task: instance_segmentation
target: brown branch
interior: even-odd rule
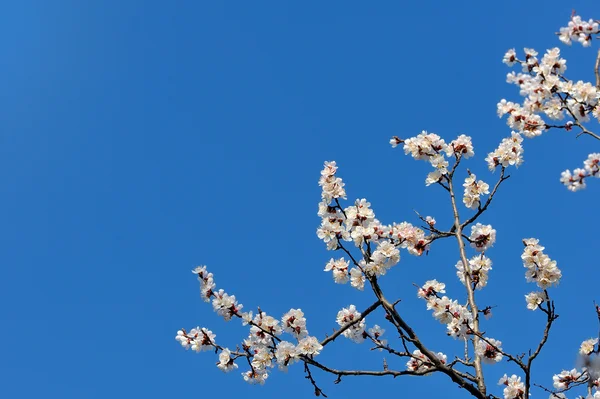
[[[558,317],[555,312],[554,302],[547,299],[546,303],[549,309],[545,309],[540,306],[539,309],[543,311],[547,316],[547,321],[542,338],[533,354],[530,354],[527,363],[527,368],[525,371],[525,397],[528,397],[530,387],[531,373],[531,368],[533,360],[538,356],[547,341],[552,324]],[[549,298],[548,294],[546,290],[543,291],[548,299]]]
[[[380,350],[384,350],[391,354],[393,354],[399,357],[409,357],[413,358],[414,357],[411,353],[407,352],[401,352],[396,350],[392,348],[388,345],[383,345],[374,341],[376,345],[375,347],[371,348],[371,350],[375,350],[379,349]]]
[[[541,350],[545,344],[548,338],[550,329],[553,322],[559,317],[555,313],[555,309],[554,302],[547,300],[548,309],[539,308],[547,315],[547,319],[546,326],[544,331],[543,336],[534,353],[530,355],[528,362],[528,367],[534,359],[538,356]],[[548,299],[548,295],[546,291],[546,296]]]
[[[577,117],[574,112],[570,109],[566,101],[560,94],[561,93],[556,93],[557,96],[565,106],[564,109],[570,114],[573,119],[573,123],[581,129],[581,132],[575,137],[578,137],[584,134],[590,135],[598,140],[600,140],[600,136],[586,129],[579,121]]]
[[[449,178],[450,195],[454,218],[455,233],[459,249],[461,260],[463,264],[468,303],[473,317],[473,330],[475,334],[472,342],[475,348],[479,341],[479,336],[477,335],[480,331],[479,326],[479,313],[475,298],[474,291],[471,279],[471,272],[465,249],[465,245],[462,234],[463,225],[461,224],[453,188],[453,181]],[[486,388],[481,361],[481,357],[476,354],[473,361],[477,380],[477,385],[480,393],[485,397],[486,395]],[[488,198],[486,206],[492,201]],[[503,175],[497,185],[502,181]]]
[[[432,352],[422,343],[414,331],[399,314],[396,310],[393,304],[386,299],[375,277],[371,276],[369,280],[373,291],[381,303],[387,314],[386,318],[395,326],[403,340],[407,340],[416,346],[424,356],[426,356],[433,365],[436,370],[445,374],[455,383],[460,387],[465,389],[473,396],[479,399],[486,399],[485,386],[483,393],[479,387],[472,385],[462,374],[445,364]]]
[[[338,376],[336,383],[340,382],[342,376],[391,376],[396,377],[404,375],[426,375],[438,371],[435,367],[422,372],[407,370],[398,371],[394,370],[384,370],[380,371],[370,370],[340,370],[328,367],[308,357],[302,357],[302,360],[306,363],[310,364],[324,371]]]
[[[595,64],[595,73],[596,83],[596,87],[600,89],[600,50],[599,48]]]
[[[316,382],[313,378],[309,367],[308,366],[307,362],[305,362],[304,365],[304,369],[307,375],[304,377],[310,381],[314,388],[315,397],[316,396],[322,396],[326,398],[327,398],[327,395],[317,386]]]

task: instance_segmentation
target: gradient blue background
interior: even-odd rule
[[[562,46],[553,33],[566,24],[573,6],[585,18],[600,17],[592,2],[378,2],[283,2],[29,1],[5,1],[0,8],[2,94],[0,98],[1,235],[0,397],[102,398],[241,397],[312,397],[311,387],[299,367],[272,374],[264,387],[249,387],[237,372],[226,376],[215,367],[215,354],[185,352],[174,339],[177,329],[205,325],[214,331],[220,344],[234,347],[248,332],[237,322],[226,324],[199,299],[197,282],[189,269],[207,263],[219,286],[236,295],[249,310],[260,306],[278,318],[291,307],[301,307],[307,315],[309,332],[321,338],[335,327],[336,311],[352,302],[362,309],[372,302],[372,295],[334,284],[322,270],[330,256],[316,236],[319,171],[324,160],[337,160],[350,199],[367,197],[381,222],[417,221],[412,210],[436,217],[442,226],[450,223],[449,203],[442,189],[423,185],[429,166],[412,160],[387,145],[391,135],[413,136],[425,128],[450,140],[463,132],[473,137],[476,155],[466,166],[492,184],[483,158],[511,131],[496,115],[496,103],[502,98],[520,100],[517,89],[504,82],[509,69],[500,62],[508,47],[562,48],[571,78],[591,81],[595,50]],[[525,283],[520,258],[522,237],[538,236],[565,274],[559,289],[552,289],[561,316],[534,373],[538,382],[550,386],[552,373],[574,366],[579,343],[598,332],[592,301],[598,299],[597,264],[600,181],[593,181],[585,192],[569,193],[558,181],[561,170],[579,167],[589,152],[600,149],[593,139],[559,131],[525,142],[525,161],[501,190],[491,211],[481,220],[496,227],[499,239],[489,254],[494,263],[489,287],[479,294],[480,305],[499,305],[483,329],[515,354],[534,346],[541,335],[544,315],[526,311],[523,296],[535,287]],[[402,260],[382,282],[389,298],[402,299],[399,309],[430,348],[460,355],[461,345],[450,339],[417,299],[413,285],[435,277],[447,283],[450,297],[464,298],[453,267],[459,257],[454,241],[436,244],[428,257],[415,258],[402,251]],[[333,386],[334,376],[314,373],[329,398],[360,397],[370,394],[392,397],[467,397],[443,376],[390,379],[347,378]],[[328,347],[319,360],[334,367],[381,369],[383,354],[342,340]],[[504,363],[486,369],[489,387],[499,396],[498,377],[515,369]],[[391,368],[403,369],[404,362],[386,356]],[[367,321],[382,323],[381,312]]]

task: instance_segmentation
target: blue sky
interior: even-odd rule
[[[493,182],[483,159],[511,131],[496,115],[496,103],[502,98],[518,100],[518,92],[503,81],[509,69],[500,62],[506,49],[562,47],[572,79],[591,80],[595,50],[563,47],[552,34],[566,24],[573,6],[584,18],[600,17],[590,2],[452,2],[302,2],[156,2],[152,1],[52,2],[23,0],[0,5],[3,91],[0,101],[2,191],[2,277],[0,325],[0,396],[69,398],[184,397],[203,395],[304,398],[312,395],[300,367],[273,373],[264,387],[249,387],[238,374],[225,375],[216,368],[214,354],[185,352],[173,339],[178,328],[202,325],[215,331],[219,343],[233,347],[248,334],[237,322],[227,324],[199,299],[197,282],[189,269],[207,263],[219,287],[237,296],[248,309],[259,307],[277,318],[292,307],[304,309],[310,333],[322,337],[334,328],[337,310],[352,303],[364,309],[373,297],[336,284],[321,270],[331,256],[316,237],[319,170],[325,160],[337,160],[350,199],[368,198],[381,222],[417,221],[412,210],[435,216],[440,224],[449,224],[449,204],[442,190],[422,184],[429,168],[389,148],[389,136],[410,137],[426,129],[450,140],[463,132],[473,137],[476,156],[466,165],[481,178]],[[522,237],[538,237],[563,271],[564,279],[554,294],[560,319],[534,372],[537,382],[551,386],[551,374],[573,367],[578,344],[598,332],[592,305],[596,288],[599,213],[593,208],[600,193],[600,182],[592,182],[586,191],[571,194],[557,182],[562,169],[579,167],[588,153],[600,147],[592,139],[558,131],[525,142],[525,161],[501,190],[491,211],[482,220],[498,229],[498,241],[489,254],[494,263],[488,288],[480,294],[482,304],[499,305],[484,329],[510,352],[524,352],[539,340],[544,315],[525,311],[523,295],[530,291],[520,259]],[[454,243],[435,245],[427,257],[415,258],[403,252],[401,261],[382,282],[390,297],[401,299],[400,311],[432,348],[452,354],[456,345],[419,302],[412,285],[434,277],[447,282],[450,296],[462,298],[454,267],[458,256]],[[349,378],[334,386],[332,376],[314,373],[329,398],[434,394],[466,397],[443,377],[385,379]],[[342,340],[328,348],[320,360],[332,366],[379,368],[383,355]],[[511,367],[504,363],[486,369],[490,387]],[[404,368],[404,363],[388,358],[391,367]],[[383,323],[380,312],[367,323]]]

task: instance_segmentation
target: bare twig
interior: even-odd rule
[[[304,377],[310,381],[314,388],[315,397],[316,396],[322,396],[326,398],[327,398],[327,395],[317,386],[316,382],[312,376],[310,369],[307,362],[305,360],[304,365],[304,369],[307,375]]]
[[[305,364],[310,364],[324,371],[338,376],[336,383],[340,382],[342,376],[360,376],[364,375],[369,376],[391,376],[396,377],[404,375],[415,375],[417,376],[430,374],[438,370],[433,368],[420,372],[409,370],[404,370],[400,371],[394,370],[383,370],[379,371],[371,370],[340,370],[329,367],[322,364],[313,359],[306,357],[301,357]]]

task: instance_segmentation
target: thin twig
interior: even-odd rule
[[[326,398],[327,398],[327,395],[317,386],[316,382],[313,378],[309,367],[307,362],[305,360],[304,365],[304,369],[306,373],[307,374],[305,378],[309,380],[313,386],[315,391],[314,390],[315,396],[322,396]]]

